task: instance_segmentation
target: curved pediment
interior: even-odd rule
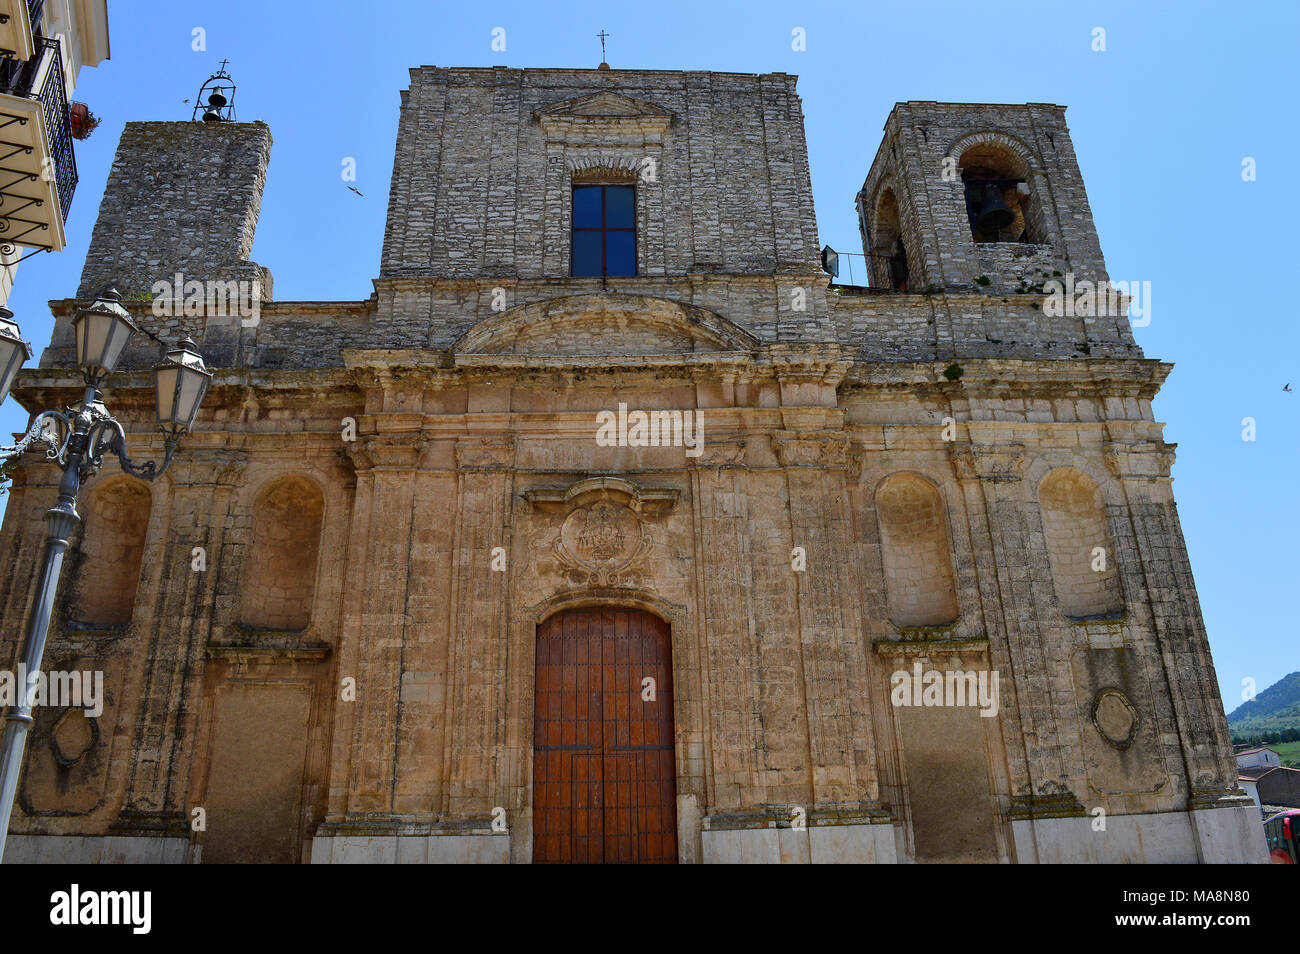
[[[458,339],[452,350],[458,354],[504,354],[538,356],[620,356],[689,354],[693,353],[749,351],[760,346],[759,340],[723,317],[692,305],[652,297],[629,295],[596,294],[560,297],[518,306],[479,322]]]

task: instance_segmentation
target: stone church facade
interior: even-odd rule
[[[128,123],[119,147],[76,298],[54,301],[54,339],[13,393],[29,411],[69,403],[78,390],[69,320],[111,280],[141,326],[169,340],[190,332],[217,376],[176,465],[150,485],[106,467],[81,495],[83,523],[65,564],[46,667],[104,671],[104,711],[40,710],[31,738],[6,860],[377,862],[679,861],[684,862],[1123,862],[1264,860],[1262,836],[1237,775],[1169,476],[1174,456],[1149,403],[1171,368],[1137,348],[1125,312],[1049,308],[1044,283],[1108,278],[1061,106],[898,103],[857,199],[870,285],[831,284],[822,270],[800,101],[793,76],[694,72],[420,67],[403,95],[382,260],[367,301],[274,301],[269,269],[249,260],[272,140],[263,123]],[[0,660],[15,660],[57,473],[29,454],[16,477],[0,539]],[[106,397],[132,429],[132,456],[160,455],[151,427],[153,346],[142,334]],[[175,276],[256,287],[255,315],[204,306],[161,316],[148,291]],[[323,257],[356,252],[343,235],[320,238]],[[972,699],[928,694],[969,685]]]

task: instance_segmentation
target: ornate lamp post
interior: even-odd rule
[[[75,509],[80,485],[100,469],[106,452],[117,455],[123,472],[150,481],[168,469],[181,436],[191,427],[212,376],[191,340],[184,338],[154,370],[158,426],[164,436],[165,455],[160,465],[151,461],[139,466],[127,457],[124,427],[108,413],[98,386],[115,370],[136,325],[121,304],[116,290],[110,288],[73,319],[77,363],[87,387],[81,403],[64,411],[43,411],[35,417],[26,435],[14,447],[0,447],[0,463],[17,457],[34,444],[48,445],[45,455],[63,470],[56,505],[45,513],[47,534],[42,554],[39,582],[24,641],[22,656],[27,680],[20,698],[9,708],[0,745],[0,861],[3,854],[28,729],[32,722],[31,710],[63,559],[71,535],[80,519]],[[0,312],[0,402],[4,399],[22,361],[31,354],[9,312]]]

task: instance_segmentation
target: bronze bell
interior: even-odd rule
[[[906,291],[908,284],[908,266],[905,248],[900,241],[896,243],[896,247],[888,262],[891,288],[898,291]]]
[[[220,86],[213,90],[208,99],[208,104],[213,107],[218,109],[227,105],[227,100],[221,91]]]
[[[1001,190],[996,184],[990,183],[984,187],[984,194],[979,212],[976,218],[976,226],[980,231],[996,232],[1010,225],[1015,220],[1015,215],[1004,203],[1001,196]]]
[[[204,112],[202,119],[205,123],[214,122],[220,122],[223,120],[215,108],[210,108]]]

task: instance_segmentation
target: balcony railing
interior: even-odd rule
[[[22,61],[32,59],[36,54],[34,41],[41,31],[41,21],[45,0],[0,0],[0,54]],[[23,16],[25,6],[26,21]]]
[[[876,294],[903,293],[908,291],[908,277],[906,260],[881,253],[872,253],[868,256],[862,253],[837,252],[839,273],[832,277],[832,286],[856,287],[860,292]]]
[[[36,54],[28,61],[0,60],[0,242],[39,247],[43,244],[30,238],[36,231],[49,229],[48,214],[43,215],[43,190],[33,186],[40,180],[53,183],[61,220],[66,219],[78,179],[60,43],[56,38],[35,37]],[[32,101],[44,119],[46,141],[41,143],[35,135],[35,110],[6,103],[4,96]]]

